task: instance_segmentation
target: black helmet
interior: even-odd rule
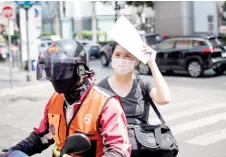
[[[50,47],[45,51],[41,53],[40,54],[38,58],[37,73],[37,79],[39,80],[45,78],[43,79],[48,79],[51,81],[69,79],[73,77],[75,75],[80,76],[85,74],[85,72],[89,70],[88,65],[88,56],[86,51],[81,43],[75,40],[63,39],[64,40],[59,40],[50,45]]]
[[[69,92],[72,87],[73,86],[74,86],[81,76],[93,75],[94,73],[93,71],[89,71],[88,64],[88,55],[84,47],[80,42],[73,40],[63,39],[65,40],[59,40],[55,42],[44,52],[39,54],[37,68],[37,79],[39,80],[43,79],[47,79],[51,81],[56,92],[61,93],[65,93]]]

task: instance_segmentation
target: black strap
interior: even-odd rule
[[[162,145],[162,140],[161,137],[162,139],[161,134],[162,136],[161,131],[161,127],[157,127],[159,128],[155,128],[154,131],[156,142],[158,145]]]
[[[150,103],[153,109],[163,125],[164,124],[166,123],[165,120],[164,120],[156,106],[152,100],[144,84],[139,75],[136,75],[137,80],[141,88],[142,93],[143,97],[146,101]]]

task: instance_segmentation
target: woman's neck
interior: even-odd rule
[[[123,76],[119,75],[117,75],[117,74],[113,76],[113,80],[120,84],[125,85],[129,83],[133,80],[133,73],[129,73],[129,74]]]

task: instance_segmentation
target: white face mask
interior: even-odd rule
[[[131,61],[126,59],[118,58],[112,58],[112,67],[117,74],[121,75],[125,75],[133,71],[133,70],[135,66],[135,61]]]

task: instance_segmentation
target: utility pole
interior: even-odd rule
[[[97,42],[97,26],[96,11],[96,1],[92,1],[92,28],[93,38],[93,42]]]
[[[4,6],[3,11],[2,11],[6,18],[7,18],[8,24],[8,43],[9,55],[10,59],[9,57],[10,69],[10,82],[11,88],[13,88],[12,77],[12,58],[11,43],[11,30],[10,23],[11,25],[10,21],[11,23],[11,18],[13,14],[13,10],[11,6]]]
[[[28,20],[29,16],[28,18],[29,12],[29,8],[25,8],[26,16],[26,27],[27,31],[26,29],[27,43],[27,54],[28,68],[27,78],[27,82],[30,82],[32,78],[31,73],[31,60],[30,55],[29,40],[29,18]]]
[[[12,73],[12,57],[11,42],[11,33],[10,35],[11,31],[10,25],[11,23],[9,22],[12,22],[11,19],[8,18],[8,40],[9,54],[10,58],[9,56],[10,66],[10,80],[11,90],[13,88],[13,84]]]
[[[53,16],[54,20],[54,29],[55,35],[60,36],[61,36],[60,21],[60,1],[54,1],[53,4],[54,2],[53,12],[54,18]]]

